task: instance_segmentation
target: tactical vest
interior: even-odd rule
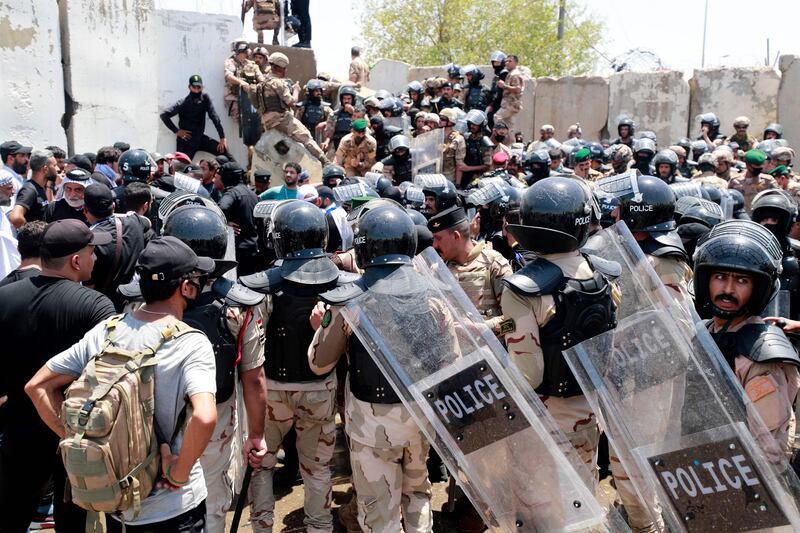
[[[560,268],[552,262],[540,257],[507,279],[507,284],[513,291],[526,296],[551,295],[555,303],[555,314],[549,322],[540,328],[540,341],[544,363],[543,380],[535,390],[538,394],[559,397],[572,397],[583,393],[563,355],[562,351],[590,338],[610,330],[616,326],[616,310],[611,296],[612,286],[602,273],[596,268],[592,278],[579,280],[564,277]],[[601,262],[598,258],[587,258],[587,260]]]
[[[335,114],[335,124],[333,138],[334,144],[338,149],[338,145],[342,138],[350,132],[352,127],[352,115],[346,112],[343,109],[339,109]]]
[[[766,324],[746,324],[735,332],[724,332],[710,333],[730,367],[734,370],[736,357],[743,356],[757,363],[787,363],[796,366],[800,366],[800,358],[791,343],[779,327]],[[706,328],[710,331],[714,321],[710,319],[705,321]]]
[[[297,383],[324,380],[330,373],[320,376],[310,370],[307,353],[315,332],[311,327],[308,318],[317,302],[319,294],[336,288],[336,281],[322,285],[303,285],[284,280],[272,294],[272,312],[267,323],[264,368],[267,377],[278,382]]]
[[[390,384],[356,335],[349,335],[348,340],[348,365],[350,389],[356,398],[365,402],[381,404],[394,404],[402,402]]]
[[[255,85],[258,81],[259,68],[257,64],[253,62],[248,60],[243,65],[237,65],[236,73],[236,77],[245,80],[249,84]]]
[[[318,124],[324,119],[324,107],[321,103],[319,104],[312,103],[311,101],[307,100],[303,105],[303,113],[301,122],[311,132],[313,132]]]
[[[392,166],[393,170],[394,180],[396,184],[413,180],[412,171],[412,159],[410,155],[402,160],[401,160],[391,155],[381,161],[386,166]]]
[[[259,111],[262,113],[273,112],[284,112],[284,103],[271,87],[265,84],[259,84],[257,91],[257,99]]]
[[[230,332],[227,326],[225,318],[227,306],[209,293],[203,293],[201,300],[202,304],[184,313],[183,322],[205,333],[213,347],[216,366],[216,404],[223,403],[231,397],[235,389],[236,381],[236,371],[238,352],[237,340]]]
[[[464,160],[465,165],[474,166],[483,165],[483,156],[482,152],[483,144],[482,138],[475,139],[470,135],[465,138],[466,144],[466,154]]]
[[[466,101],[465,111],[476,109],[483,111],[485,111],[487,104],[484,94],[484,90],[482,86],[474,86],[470,85],[468,89]]]

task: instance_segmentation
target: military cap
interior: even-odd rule
[[[591,157],[591,151],[587,148],[584,147],[577,151],[575,155],[575,159],[576,163],[580,163],[589,160]]]
[[[763,165],[766,159],[766,155],[762,150],[753,149],[746,152],[745,157],[745,162],[749,164],[756,165],[758,166]]]
[[[288,67],[289,63],[288,57],[284,54],[279,52],[274,52],[269,56],[268,61],[271,64],[275,65],[279,67],[284,68]]]
[[[364,118],[360,118],[355,120],[352,122],[352,127],[354,131],[361,132],[365,131],[367,127],[367,122]]]
[[[789,171],[785,165],[779,165],[768,171],[771,176],[776,177],[789,174]]]
[[[467,220],[466,212],[461,206],[454,206],[441,212],[430,218],[427,225],[429,230],[434,233],[452,228]]]

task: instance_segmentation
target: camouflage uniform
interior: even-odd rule
[[[556,307],[553,295],[522,296],[511,290],[505,290],[502,296],[502,309],[505,316],[514,319],[514,330],[504,335],[511,359],[534,389],[542,383],[544,375],[544,358],[540,342],[540,329],[555,317]],[[590,472],[596,473],[597,450],[600,434],[598,422],[585,396],[557,397],[540,395],[541,400],[576,450]],[[618,492],[626,509],[631,525],[646,530],[652,527],[652,521],[645,507],[636,496],[635,490],[618,462],[612,461],[611,466]],[[557,265],[566,277],[573,279],[590,279],[594,272],[579,251],[546,255],[547,260]]]
[[[301,144],[317,159],[327,161],[321,149],[313,139],[308,129],[291,113],[295,102],[286,79],[269,76],[251,90],[250,97],[255,106],[262,115],[262,124],[265,131],[276,129]]]
[[[238,400],[235,388],[234,394],[227,400],[217,405],[217,421],[212,437],[200,458],[208,494],[206,501],[207,511],[207,528],[210,533],[224,533],[226,516],[232,501],[234,489],[233,485],[237,464],[241,456],[241,445],[235,442],[239,421],[237,406]],[[259,368],[264,364],[263,308],[259,305],[253,308],[241,338],[241,360],[237,368],[239,374]],[[238,338],[246,316],[240,308],[227,308],[226,325],[234,338]]]
[[[758,144],[758,140],[753,136],[748,133],[741,135],[735,133],[728,138],[728,142],[735,142],[739,145],[739,149],[746,152],[754,148]]]
[[[495,114],[494,119],[495,123],[502,122],[506,124],[509,130],[514,130],[514,118],[522,109],[522,102],[521,102],[525,81],[522,71],[517,67],[509,73],[505,81],[506,85],[512,87],[518,87],[522,90],[518,93],[512,93],[504,91],[501,103],[500,108]]]
[[[370,69],[366,62],[360,57],[356,57],[350,62],[349,75],[350,80],[363,86],[370,80]],[[355,76],[356,80],[353,80],[353,76]]]
[[[357,176],[361,177],[372,168],[376,161],[376,157],[377,141],[368,133],[360,144],[356,144],[353,138],[353,134],[351,133],[343,137],[336,151],[336,163],[343,166],[347,177]],[[352,164],[357,161],[362,164]]]
[[[707,171],[705,172],[699,173],[691,178],[695,182],[707,184],[721,189],[727,189],[730,183],[724,179],[717,176],[714,171]]]
[[[239,63],[234,55],[225,60],[224,67],[224,77],[231,75],[245,81],[253,86],[265,80],[264,76],[257,64],[253,60],[246,59],[244,63]],[[237,125],[239,121],[239,106],[238,102],[240,86],[226,80],[224,95],[225,105],[228,114]]]
[[[455,182],[456,172],[456,167],[458,163],[463,163],[466,152],[466,143],[462,134],[453,130],[446,139],[443,148],[443,162],[442,171],[446,178],[452,182]]]
[[[468,297],[485,319],[486,326],[499,334],[500,325],[504,319],[500,304],[500,300],[503,293],[502,278],[511,273],[511,266],[501,254],[494,250],[483,241],[474,242],[474,246],[467,258],[466,263],[460,265],[453,262],[448,262],[448,268]]]
[[[429,445],[405,407],[399,403],[382,404],[365,402],[356,398],[351,390],[349,376],[346,385],[345,426],[349,439],[353,484],[357,495],[358,521],[363,531],[370,533],[397,532],[431,532],[433,521],[431,507],[431,485],[428,478],[426,462]],[[335,366],[339,356],[347,351],[348,339],[353,333],[342,318],[339,306],[331,306],[329,323],[317,330],[309,350],[309,364],[314,371],[321,374],[330,370]],[[334,362],[321,365],[320,360]]]
[[[761,173],[758,178],[754,178],[743,175],[732,179],[729,184],[729,188],[737,190],[741,192],[745,199],[745,208],[748,214],[751,212],[750,205],[753,198],[756,194],[764,190],[778,188],[777,183],[773,177],[767,174]]]

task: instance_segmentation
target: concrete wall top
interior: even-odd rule
[[[609,103],[607,129],[609,138],[617,137],[617,124],[624,115],[635,120],[637,131],[651,130],[656,133],[659,147],[666,147],[686,135],[689,116],[690,93],[688,84],[683,78],[683,74],[678,71],[639,73],[632,72],[615,74],[609,77]]]
[[[780,58],[781,81],[778,93],[777,111],[778,119],[784,130],[784,136],[792,146],[796,147],[800,146],[800,56],[794,55],[785,55]]]
[[[408,70],[407,81],[408,82],[416,80],[421,82],[430,77],[441,77],[446,78],[448,77],[446,64],[439,66],[432,66],[412,67]],[[493,68],[489,65],[478,65],[478,68],[483,72],[484,76],[483,84],[489,85],[494,75]]]
[[[690,137],[697,137],[700,126],[695,117],[701,113],[713,111],[721,121],[721,133],[725,135],[734,134],[733,122],[737,116],[743,115],[749,117],[751,124],[749,132],[760,139],[765,126],[777,118],[777,96],[781,76],[771,67],[758,68],[710,69],[695,70],[692,78],[689,82],[691,90],[691,97],[689,131]]]
[[[537,78],[534,117],[536,132],[544,124],[554,125],[556,139],[566,139],[569,126],[579,122],[583,132],[583,138],[591,141],[602,139],[608,118],[609,86],[605,78],[596,76],[586,77],[570,77],[559,78],[545,77]]]
[[[25,144],[41,148],[50,145],[57,145],[67,149],[66,134],[60,123],[65,108],[63,74],[61,64],[61,44],[58,5],[54,2],[21,2],[17,0],[0,0],[0,71],[2,75],[0,86],[0,101],[5,102],[0,108],[0,142],[13,139]]]
[[[74,107],[68,132],[70,148],[78,152],[95,151],[118,140],[127,142],[136,147],[153,147],[158,129],[158,81],[153,77],[158,70],[157,34],[153,18],[153,0],[108,0],[99,3],[93,0],[72,0],[60,3],[62,30],[65,36],[64,43],[67,48],[64,59],[65,79]]]

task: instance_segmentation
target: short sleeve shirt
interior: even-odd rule
[[[48,202],[44,187],[29,179],[17,193],[16,205],[20,205],[26,209],[25,218],[27,222],[40,220],[44,220],[45,212]]]

